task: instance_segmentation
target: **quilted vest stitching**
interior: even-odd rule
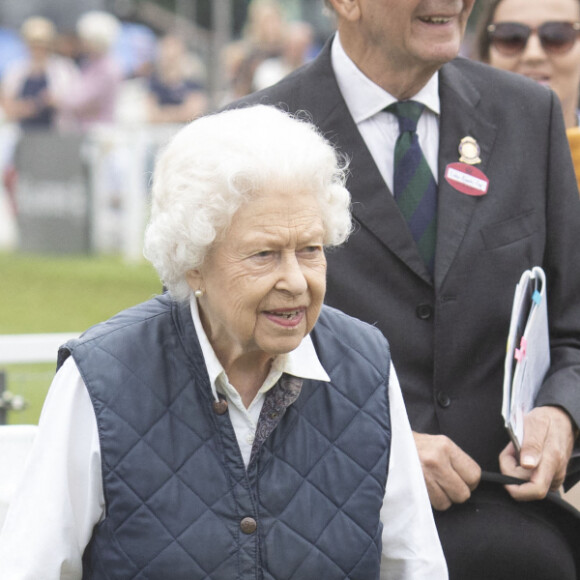
[[[188,310],[163,296],[123,313],[65,346],[61,359],[72,352],[93,401],[101,440],[107,517],[96,529],[84,557],[84,578],[142,578],[203,579],[258,578],[282,580],[379,578],[381,526],[378,517],[386,483],[390,441],[387,392],[389,361],[383,338],[373,329],[325,307],[312,335],[317,352],[333,383],[305,381],[302,393],[261,448],[258,458],[246,472],[228,415],[214,415],[207,373],[199,367],[200,351]],[[259,523],[254,534],[241,533],[240,520],[249,515]]]

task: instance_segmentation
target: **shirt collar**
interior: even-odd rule
[[[307,334],[296,349],[288,353],[274,357],[270,372],[260,391],[264,392],[270,389],[278,380],[283,373],[302,378],[329,382],[330,379],[317,356],[311,337]],[[195,329],[200,345],[207,369],[213,395],[217,401],[217,384],[222,380],[227,381],[227,376],[212,347],[202,326],[197,301],[193,295],[190,299],[190,309]]]
[[[397,100],[397,99],[376,84],[361,71],[346,53],[341,43],[338,31],[333,40],[331,48],[331,63],[341,92],[354,121],[358,124],[372,117]],[[423,104],[435,114],[440,115],[439,82],[439,74],[437,71],[428,82],[417,94],[412,99]]]

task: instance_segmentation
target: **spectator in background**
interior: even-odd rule
[[[283,38],[282,55],[267,59],[258,65],[254,74],[252,84],[254,90],[259,90],[272,85],[294,70],[306,63],[309,59],[314,39],[314,31],[311,25],[305,22],[297,21],[288,24],[284,32]]]
[[[187,49],[182,39],[177,36],[170,34],[161,39],[158,44],[158,55],[154,71],[149,81],[147,104],[147,117],[150,122],[159,123],[183,123],[191,121],[207,111],[208,102],[204,87],[193,76],[189,66]]]
[[[282,49],[283,36],[285,25],[285,18],[282,5],[278,0],[251,0],[248,9],[248,16],[245,35],[250,44],[250,48],[263,55],[272,55],[279,54]]]
[[[140,23],[132,22],[122,22],[118,37],[113,48],[113,55],[121,67],[125,79],[138,78],[142,77],[147,78],[152,74],[158,42],[155,32],[148,26]]]
[[[54,103],[67,117],[67,129],[85,130],[97,123],[108,123],[114,121],[116,102],[123,76],[120,65],[111,54],[111,49],[119,34],[120,25],[117,19],[109,13],[98,11],[91,11],[84,14],[77,23],[77,32],[81,45],[82,56],[80,77],[68,94]]]
[[[54,49],[57,33],[56,28],[50,20],[42,17],[31,17],[24,22],[21,28],[21,35],[28,49],[28,57],[24,60],[16,62],[7,70],[2,83],[2,104],[7,120],[17,122],[24,130],[52,129],[57,123],[57,112],[51,102],[63,98],[78,79],[78,70],[73,61],[55,54]]]
[[[479,59],[497,68],[519,73],[553,89],[561,101],[568,137],[573,155],[577,181],[580,188],[580,134],[578,109],[580,88],[580,43],[578,39],[580,31],[580,0],[491,0],[482,14],[476,43]]]
[[[277,0],[252,0],[248,6],[247,22],[242,39],[227,46],[224,51],[224,63],[229,79],[229,94],[225,100],[227,101],[244,96],[252,92],[255,71],[262,62],[267,59],[280,57],[283,52],[283,44],[286,22],[281,3]]]
[[[60,31],[55,43],[55,53],[71,60],[76,64],[79,65],[81,61],[81,43],[75,30],[68,29]]]

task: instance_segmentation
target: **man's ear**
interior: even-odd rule
[[[361,13],[360,4],[360,0],[329,0],[333,7],[339,18],[349,21],[355,21],[359,19]]]

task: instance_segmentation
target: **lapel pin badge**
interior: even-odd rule
[[[458,149],[460,156],[459,161],[466,164],[473,165],[481,163],[480,152],[480,148],[477,142],[472,136],[467,136],[461,139]]]
[[[461,139],[458,149],[460,155],[459,162],[451,163],[447,165],[445,172],[445,179],[456,190],[467,195],[474,196],[481,196],[487,193],[489,185],[489,180],[485,174],[474,165],[481,163],[479,143],[472,136],[467,136]]]

